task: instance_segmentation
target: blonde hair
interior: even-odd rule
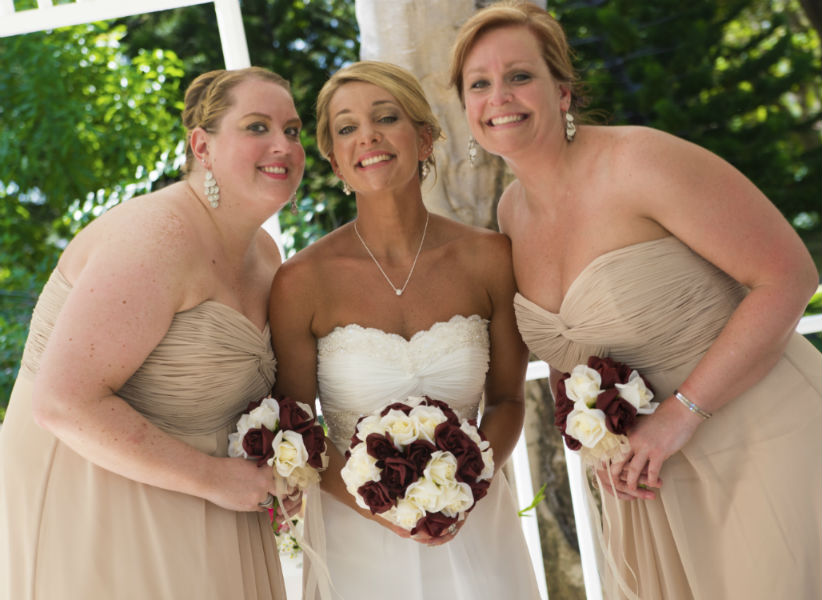
[[[450,84],[456,88],[460,101],[464,104],[464,93],[462,75],[467,55],[481,36],[491,30],[509,26],[520,26],[525,27],[534,34],[540,47],[542,56],[553,77],[559,82],[567,85],[572,93],[572,106],[582,105],[582,97],[578,77],[572,65],[572,53],[565,34],[558,21],[546,11],[532,3],[519,0],[504,0],[480,10],[464,23],[458,32],[452,51],[450,70]]]
[[[186,132],[186,162],[182,171],[189,172],[195,160],[190,144],[191,132],[198,127],[210,132],[216,131],[223,116],[233,103],[231,92],[237,85],[251,78],[278,84],[290,93],[290,86],[287,80],[275,73],[264,68],[251,66],[247,68],[232,70],[215,70],[199,75],[186,89],[182,119]]]
[[[319,92],[316,105],[317,121],[317,145],[323,156],[328,159],[332,152],[333,146],[329,108],[332,97],[345,84],[355,82],[369,83],[381,88],[391,94],[414,123],[421,129],[428,128],[433,142],[444,138],[441,127],[426,98],[420,83],[414,75],[399,66],[390,63],[377,61],[360,61],[341,69],[332,75]],[[433,153],[425,160],[420,162],[420,173],[424,163],[435,168],[435,161]]]

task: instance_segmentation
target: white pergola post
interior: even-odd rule
[[[53,5],[51,0],[38,0],[38,8],[16,11],[12,0],[0,0],[0,37],[4,37],[54,29],[64,27],[189,6],[208,3],[214,3],[226,69],[246,68],[250,63],[246,39],[242,23],[239,0],[80,0],[67,4]]]

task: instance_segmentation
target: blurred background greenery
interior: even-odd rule
[[[179,117],[184,89],[197,74],[224,66],[213,5],[201,5],[46,32],[0,38],[0,319],[0,421],[15,379],[33,305],[62,248],[81,227],[113,205],[179,178],[184,136]],[[589,89],[591,114],[605,115],[606,122],[652,125],[716,151],[751,178],[775,203],[804,239],[819,266],[822,261],[820,190],[822,179],[822,83],[819,36],[797,0],[658,0],[648,3],[631,0],[556,0],[548,5],[564,26],[577,53],[576,63]],[[296,217],[285,210],[280,217],[286,254],[290,254],[353,217],[353,200],[343,195],[313,140],[315,96],[329,75],[359,55],[359,34],[352,0],[244,0],[241,5],[252,64],[270,68],[291,80],[297,108],[305,124],[306,176],[298,193],[300,211]],[[817,294],[809,310],[822,313],[822,295]],[[18,10],[35,6],[35,0],[14,0]]]

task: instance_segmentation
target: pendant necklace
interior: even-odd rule
[[[379,262],[369,248],[360,234],[357,227],[357,220],[354,221],[354,231],[366,251],[378,268],[397,296],[401,296],[407,287],[416,265],[423,246],[427,231],[430,216],[430,212],[426,212],[426,219],[419,247],[405,282],[401,288],[396,287],[383,269]]]

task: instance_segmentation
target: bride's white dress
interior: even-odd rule
[[[513,495],[501,471],[496,474],[487,496],[480,500],[453,541],[433,548],[396,535],[388,529],[366,519],[323,491],[318,502],[309,500],[305,523],[309,543],[325,560],[336,600],[493,600],[507,599],[528,600],[539,598],[535,576],[526,547]],[[342,453],[346,451],[358,417],[410,396],[424,395],[447,402],[461,418],[476,418],[489,360],[488,322],[478,316],[456,316],[448,321],[438,323],[407,340],[398,335],[354,324],[337,328],[318,342],[318,381],[322,412],[328,425],[330,439]],[[305,598],[317,597],[315,586],[310,583],[313,565],[306,556],[307,585]]]

